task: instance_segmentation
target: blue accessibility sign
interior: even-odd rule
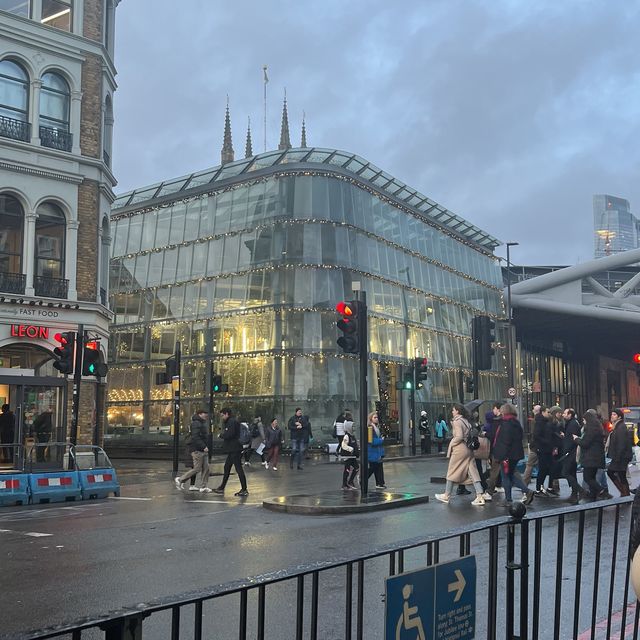
[[[468,556],[454,561],[432,566],[391,577],[386,580],[385,617],[385,640],[472,640],[475,636],[476,566],[475,556]]]

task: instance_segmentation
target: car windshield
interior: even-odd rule
[[[636,422],[640,421],[640,407],[635,407],[633,408],[626,408],[622,411],[624,411],[624,416],[625,422]]]

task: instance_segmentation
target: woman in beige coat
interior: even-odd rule
[[[465,483],[469,477],[473,482],[477,497],[470,503],[477,506],[485,504],[482,486],[472,450],[467,447],[466,440],[471,427],[468,412],[462,404],[454,404],[452,410],[452,438],[449,444],[447,455],[449,461],[446,478],[446,487],[444,493],[435,495],[435,499],[448,504],[455,484]]]

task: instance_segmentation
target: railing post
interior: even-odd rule
[[[528,601],[528,592],[526,587],[523,594],[522,586],[525,576],[528,580],[528,559],[526,555],[529,550],[523,547],[526,540],[528,543],[528,530],[526,523],[523,527],[523,520],[527,510],[522,503],[516,503],[511,507],[510,512],[512,519],[507,526],[506,571],[506,615],[505,622],[506,640],[520,640],[524,632],[526,638],[528,622]],[[515,637],[514,632],[516,611],[515,606],[515,571],[521,571],[520,612],[519,610],[520,635]],[[515,563],[515,546],[516,528],[519,524],[521,531],[521,548],[520,563]]]
[[[140,613],[126,616],[107,622],[99,627],[105,631],[104,640],[142,640],[142,620],[150,614]]]

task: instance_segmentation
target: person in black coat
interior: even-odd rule
[[[578,504],[581,497],[586,497],[585,493],[580,486],[577,480],[577,462],[576,458],[577,444],[573,436],[581,436],[581,427],[577,420],[575,410],[568,408],[563,411],[563,417],[565,421],[564,436],[562,443],[561,454],[561,475],[567,480],[572,492],[568,500],[571,504]]]
[[[589,498],[594,499],[598,497],[602,497],[608,492],[600,486],[596,480],[596,474],[599,469],[603,469],[605,465],[604,441],[605,435],[601,421],[594,413],[587,411],[583,416],[584,429],[581,437],[573,435],[573,439],[580,448],[580,462],[583,467],[583,477],[585,482],[589,488]]]
[[[540,495],[549,495],[548,491],[544,488],[544,483],[547,477],[550,476],[553,463],[553,452],[554,448],[553,433],[550,423],[551,412],[546,406],[542,406],[540,411],[539,418],[536,418],[534,427],[533,442],[538,459],[538,474],[536,482],[536,492]]]
[[[516,469],[518,462],[524,457],[523,440],[523,429],[517,418],[517,410],[513,405],[506,403],[500,408],[502,419],[493,445],[492,456],[500,464],[502,481],[505,492],[505,498],[507,505],[511,504],[512,498],[512,487],[514,486],[522,490],[524,494],[523,503],[528,504],[532,503],[534,492],[529,490]]]
[[[13,443],[15,436],[15,415],[10,409],[10,404],[3,404],[1,408],[0,419],[0,444],[5,445],[9,445]],[[0,454],[2,454],[2,459],[6,462],[13,463],[13,448],[9,446],[1,447],[0,445]]]
[[[212,490],[207,486],[209,477],[208,446],[209,427],[208,426],[208,412],[203,409],[199,409],[193,416],[191,421],[189,434],[186,441],[188,451],[191,456],[193,463],[193,468],[181,476],[175,478],[176,485],[179,489],[183,489],[183,483],[201,472],[200,491],[208,493]]]
[[[246,478],[241,460],[243,446],[240,442],[240,425],[229,408],[223,408],[220,413],[223,421],[223,429],[221,435],[223,441],[223,450],[227,455],[224,466],[222,483],[218,487],[214,489],[215,493],[223,494],[230,475],[232,465],[235,469],[241,484],[241,490],[233,495],[243,497],[248,495],[247,484]]]
[[[607,453],[611,461],[607,470],[607,474],[619,491],[621,496],[630,496],[630,489],[626,476],[628,466],[633,457],[633,435],[627,428],[624,419],[624,415],[622,409],[613,409],[610,418],[613,428],[609,436]]]
[[[302,414],[302,408],[296,408],[294,415],[288,421],[288,426],[290,433],[292,452],[291,450],[290,468],[293,467],[294,460],[297,456],[297,469],[302,471],[303,467],[302,462],[306,445],[309,440],[311,432],[311,426],[308,416]]]

